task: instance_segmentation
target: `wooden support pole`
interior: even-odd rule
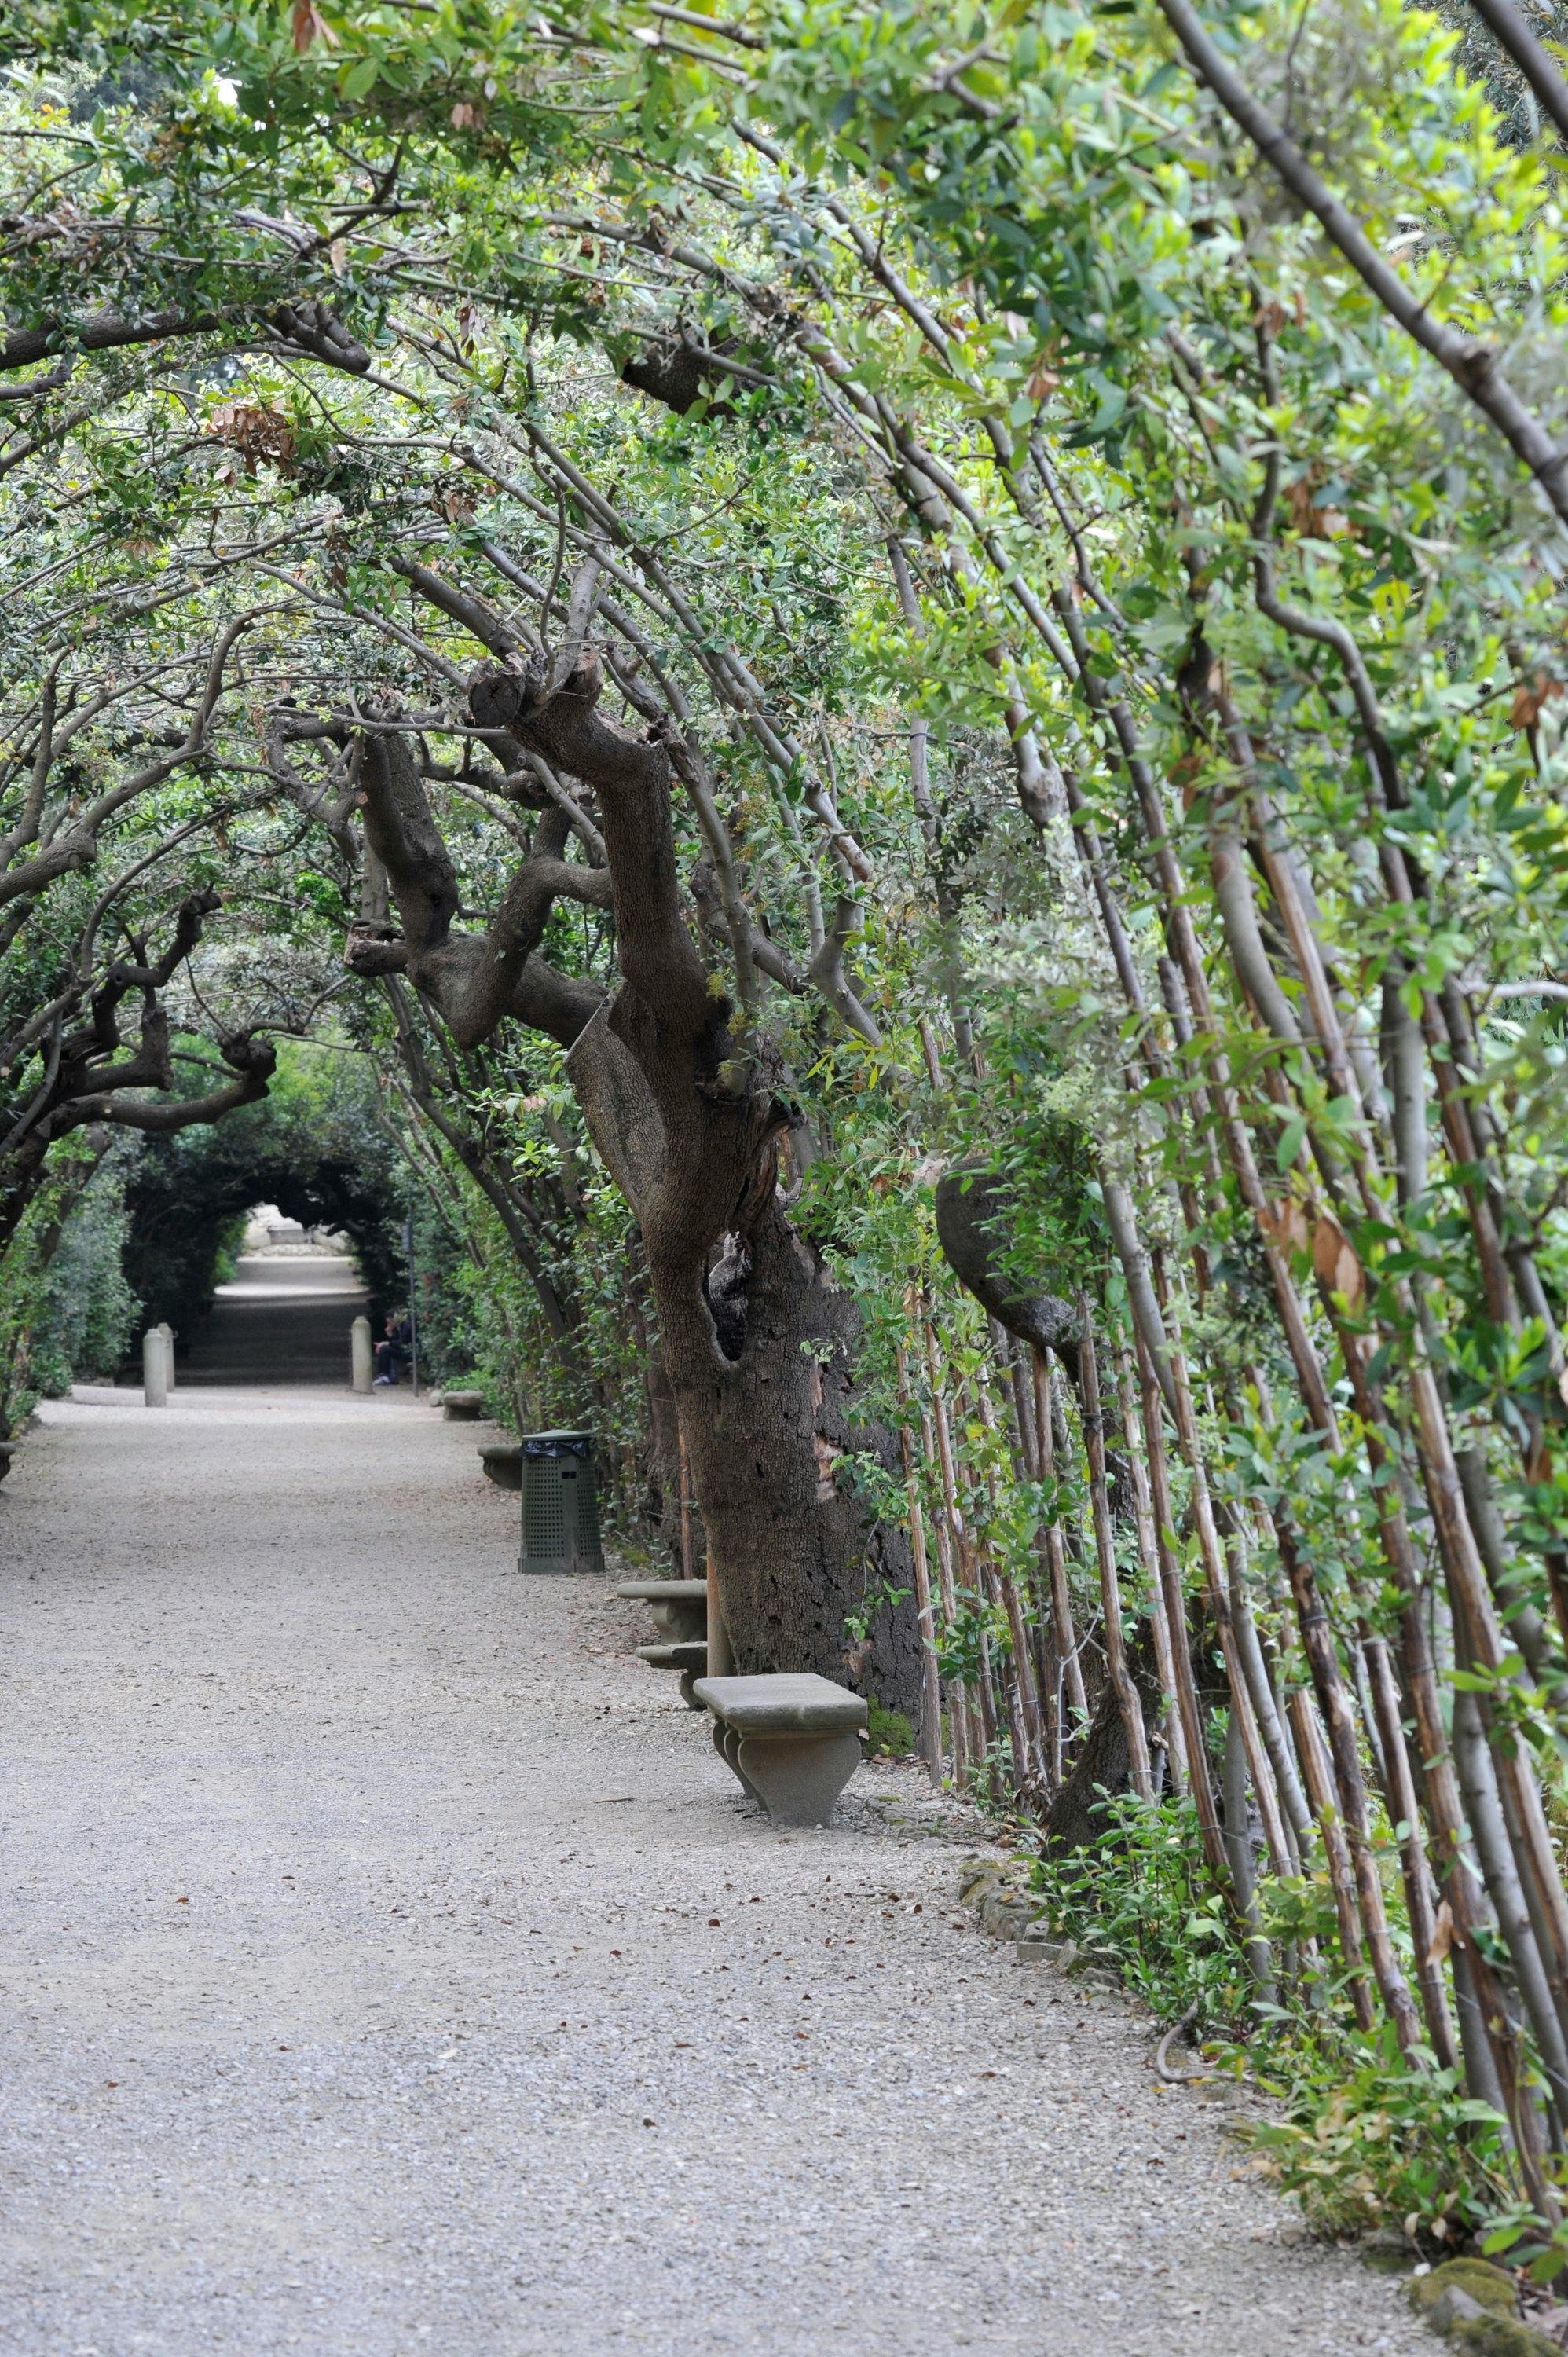
[[[1197,1811],[1206,1860],[1219,1889],[1230,1891],[1229,1859],[1216,1807],[1200,1712],[1191,1665],[1185,1594],[1175,1550],[1175,1533],[1162,1420],[1163,1398],[1153,1362],[1140,1335],[1136,1345],[1143,1422],[1160,1575],[1171,1639],[1173,1675],[1191,1791]]]
[[[1127,1737],[1130,1782],[1139,1800],[1153,1799],[1153,1781],[1141,1701],[1128,1665],[1122,1622],[1122,1606],[1107,1483],[1102,1411],[1092,1315],[1087,1297],[1080,1289],[1078,1299],[1080,1329],[1081,1419],[1089,1464],[1091,1509],[1101,1586],[1103,1629],[1108,1674]]]
[[[1090,1714],[1074,1631],[1064,1542],[1059,1520],[1053,1516],[1047,1520],[1041,1534],[1049,1584],[1053,1633],[1066,1692],[1081,1726],[1088,1723]],[[1036,1454],[1042,1481],[1054,1480],[1056,1469],[1051,1411],[1049,1366],[1042,1353],[1032,1352],[1032,1377]]]
[[[941,1709],[937,1637],[918,1472],[909,1419],[909,1389],[907,1356],[902,1341],[897,1351],[897,1385],[901,1410],[900,1442],[906,1480],[921,1659],[921,1713],[918,1749],[933,1784],[940,1790],[942,1781]]]
[[[944,1502],[944,1518],[949,1544],[948,1567],[950,1581],[971,1574],[963,1520],[958,1499],[956,1470],[945,1393],[943,1389],[934,1326],[929,1317],[922,1322],[931,1397],[931,1412]],[[972,1772],[980,1772],[994,1729],[986,1708],[986,1675],[983,1664],[976,1695],[972,1701],[966,1683],[950,1689],[950,1703],[965,1709],[967,1764]],[[956,1614],[956,1584],[952,1595],[943,1597],[950,1620]]]
[[[1356,1899],[1354,1869],[1339,1818],[1329,1761],[1310,1697],[1304,1688],[1294,1691],[1287,1706],[1309,1794],[1322,1833],[1339,1930],[1340,1945],[1359,2027],[1370,2032],[1376,2022],[1376,2010],[1365,1970]]]
[[[1179,1795],[1187,1785],[1187,1760],[1176,1695],[1169,1629],[1161,1582],[1146,1469],[1143,1458],[1131,1354],[1124,1342],[1118,1347],[1116,1356],[1122,1437],[1128,1461],[1140,1559],[1150,1597],[1150,1616],[1157,1674],[1165,1704],[1166,1756],[1172,1789]]]

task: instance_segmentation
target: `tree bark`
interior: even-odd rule
[[[832,1285],[813,1248],[796,1232],[776,1201],[768,1201],[750,1230],[745,1348],[736,1361],[690,1335],[674,1340],[662,1302],[667,1361],[738,1674],[808,1670],[873,1692],[887,1706],[916,1716],[922,1680],[913,1598],[877,1615],[864,1648],[846,1650],[844,1619],[859,1608],[868,1583],[913,1590],[912,1570],[903,1535],[874,1523],[837,1474],[849,1451],[869,1448],[890,1471],[897,1461],[892,1437],[881,1429],[852,1428],[854,1359],[861,1318],[851,1297]]]
[[[472,716],[595,794],[607,873],[567,861],[554,813],[544,814],[486,937],[456,933],[456,880],[408,738],[381,732],[361,740],[365,839],[384,870],[402,924],[401,941],[349,939],[349,963],[361,972],[403,971],[464,1045],[476,1045],[507,1019],[521,1019],[567,1048],[565,1069],[594,1143],[639,1223],[662,1349],[737,1671],[811,1671],[870,1688],[886,1705],[915,1715],[921,1676],[911,1567],[903,1534],[875,1528],[837,1470],[852,1449],[869,1448],[889,1473],[898,1469],[893,1435],[850,1428],[858,1312],[788,1219],[778,1181],[777,1142],[793,1118],[773,1089],[768,1043],[739,1036],[730,1002],[707,971],[684,918],[671,818],[670,752],[657,730],[635,737],[599,713],[600,664],[571,641],[553,660],[527,663],[512,651],[478,672],[469,689]],[[557,973],[537,953],[553,901],[560,894],[612,906],[620,981],[615,991]],[[905,1592],[847,1654],[844,1619],[882,1581]],[[463,619],[489,643],[503,637],[496,619],[471,600]],[[413,587],[449,607],[448,587],[409,569]]]

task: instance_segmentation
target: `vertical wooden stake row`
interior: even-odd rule
[[[901,1410],[900,1438],[908,1508],[922,1675],[922,1701],[919,1749],[934,1785],[940,1789],[942,1781],[941,1706],[937,1640],[919,1480],[909,1425],[909,1390],[906,1349],[900,1341],[897,1352],[897,1385]]]
[[[1081,1420],[1089,1465],[1091,1510],[1100,1577],[1107,1669],[1127,1737],[1130,1781],[1138,1799],[1153,1799],[1153,1781],[1141,1701],[1127,1662],[1122,1621],[1122,1605],[1107,1485],[1103,1423],[1092,1316],[1087,1296],[1080,1290],[1078,1298],[1080,1327]]]
[[[1050,1593],[1053,1631],[1061,1679],[1080,1726],[1088,1723],[1089,1708],[1074,1631],[1064,1542],[1059,1520],[1051,1519],[1042,1534]],[[1052,1426],[1049,1367],[1042,1353],[1032,1352],[1032,1375],[1036,1452],[1042,1481],[1055,1478],[1056,1464]],[[1060,1749],[1065,1730],[1058,1726],[1062,1715],[1059,1706],[1056,1780],[1059,1781],[1061,1770]]]

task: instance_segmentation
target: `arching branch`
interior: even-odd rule
[[[126,1095],[119,1091],[78,1099],[51,1122],[51,1134],[57,1136],[91,1122],[102,1121],[152,1134],[170,1134],[196,1125],[215,1123],[231,1111],[265,1097],[276,1063],[276,1051],[271,1043],[242,1033],[219,1042],[219,1052],[236,1075],[235,1081],[199,1098],[157,1101]],[[145,1085],[164,1086],[166,1082],[154,1078]]]
[[[484,935],[452,934],[458,901],[456,877],[407,736],[368,732],[359,742],[359,770],[367,846],[382,866],[402,924],[401,941],[379,925],[356,927],[344,953],[350,969],[364,975],[403,973],[436,1006],[459,1047],[477,1047],[510,1015],[570,1045],[602,999],[596,985],[556,974],[535,953],[555,899],[564,893],[589,905],[607,906],[611,891],[606,871],[575,866],[563,856],[572,823],[567,813],[553,805],[539,820],[531,851],[513,873],[496,917]]]

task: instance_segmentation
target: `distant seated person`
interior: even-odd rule
[[[400,1318],[394,1314],[389,1314],[386,1319],[384,1339],[376,1345],[375,1355],[376,1370],[374,1380],[375,1385],[389,1385],[400,1381],[411,1356],[413,1333],[411,1318],[405,1315]]]

